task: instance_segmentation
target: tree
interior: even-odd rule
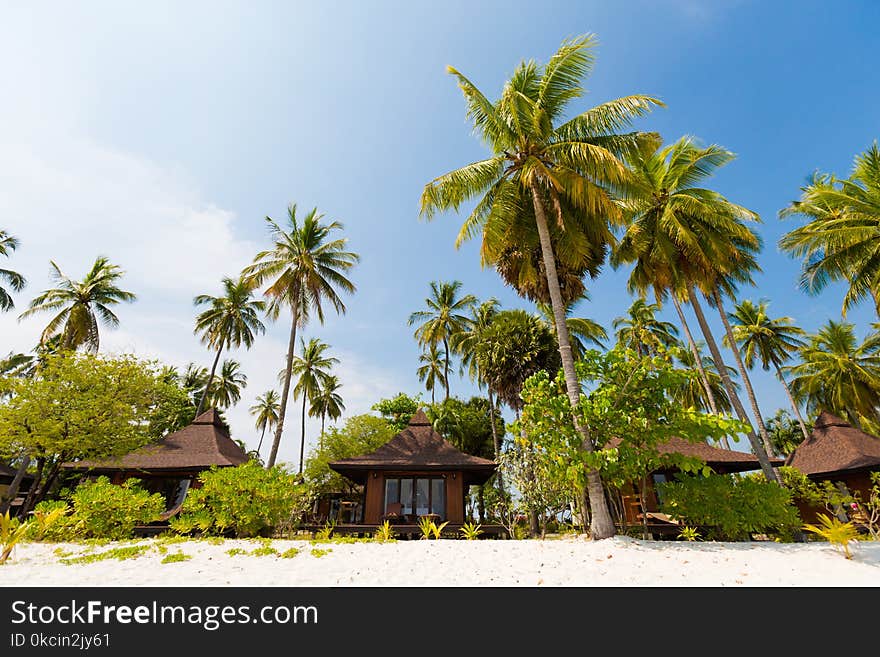
[[[110,308],[122,302],[132,302],[136,300],[135,295],[118,287],[117,282],[124,274],[121,268],[103,257],[98,257],[82,281],[76,281],[65,275],[54,261],[50,261],[52,269],[51,276],[56,283],[55,287],[45,291],[32,300],[27,310],[19,316],[21,320],[38,313],[57,311],[41,335],[41,342],[46,343],[57,334],[61,335],[61,350],[75,350],[81,347],[96,354],[99,347],[99,323],[116,328],[120,321]]]
[[[245,268],[243,275],[256,286],[269,283],[263,293],[270,299],[266,310],[272,319],[277,319],[282,310],[290,310],[292,318],[285,368],[286,374],[282,388],[279,417],[267,466],[272,467],[275,463],[283,430],[292,377],[297,327],[304,326],[313,310],[320,322],[324,322],[324,303],[328,301],[338,314],[347,310],[338,292],[354,293],[356,288],[346,275],[360,259],[356,253],[347,251],[347,238],[330,239],[334,232],[343,230],[343,225],[337,221],[322,224],[323,216],[314,208],[300,221],[296,214],[296,204],[288,207],[288,221],[284,227],[266,216],[273,242],[272,248],[258,253],[251,265]]]
[[[302,425],[299,473],[302,473],[304,459],[306,406],[308,401],[313,399],[320,394],[321,389],[330,375],[329,370],[334,364],[339,362],[337,358],[326,356],[325,352],[330,346],[316,338],[312,338],[308,343],[301,339],[302,355],[295,358],[292,366],[291,375],[299,377],[293,391],[295,398],[302,398]]]
[[[800,421],[794,419],[783,409],[778,409],[776,413],[771,417],[766,419],[765,424],[771,437],[776,453],[785,456],[790,455],[805,439],[800,426]]]
[[[22,290],[26,284],[25,278],[20,274],[12,270],[0,268],[0,282],[5,282],[13,291],[18,292]],[[16,250],[19,245],[19,240],[5,231],[0,229],[0,256],[9,257],[12,251]],[[0,284],[0,311],[7,311],[14,308],[14,301],[8,291]]]
[[[805,440],[809,434],[800,411],[782,371],[783,364],[789,361],[794,353],[805,344],[801,337],[806,333],[794,325],[791,317],[769,318],[767,312],[767,301],[761,300],[757,305],[749,300],[744,300],[737,305],[728,318],[733,322],[733,334],[744,355],[744,362],[747,368],[751,370],[759,359],[764,371],[769,371],[771,363],[775,369],[778,378],[785,389]]]
[[[335,421],[340,418],[345,408],[342,397],[337,391],[342,387],[337,376],[329,375],[324,378],[316,395],[312,398],[309,413],[310,417],[320,417],[321,421],[321,440],[323,440],[325,429],[325,420],[328,418]]]
[[[420,382],[424,382],[427,391],[431,392],[431,404],[435,403],[435,397],[434,393],[437,382],[445,380],[445,374],[448,370],[448,360],[446,356],[440,352],[437,345],[428,345],[427,350],[422,353],[419,358],[420,367],[416,370]]]
[[[466,328],[470,320],[464,313],[478,302],[472,294],[458,296],[462,285],[460,281],[445,282],[431,281],[431,295],[424,300],[428,310],[412,312],[407,323],[411,326],[418,323],[414,335],[421,346],[437,346],[442,342],[444,349],[444,368],[443,379],[445,390],[445,399],[449,399],[450,389],[449,385],[450,341],[455,335]]]
[[[808,337],[808,344],[799,350],[800,364],[783,368],[792,375],[790,385],[795,399],[806,404],[807,411],[814,415],[824,410],[846,418],[856,427],[880,429],[880,335],[872,333],[861,343],[856,339],[853,323],[830,321],[815,334]]]
[[[660,305],[647,303],[642,297],[632,303],[627,312],[627,316],[616,318],[613,322],[617,342],[624,348],[634,350],[639,356],[656,354],[659,349],[672,347],[678,344],[678,331],[674,325],[656,318],[656,314],[660,309]]]
[[[471,199],[480,198],[459,233],[458,244],[482,231],[483,240],[481,254],[484,264],[494,264],[512,248],[530,250],[539,244],[543,271],[552,308],[571,408],[578,406],[579,393],[565,314],[566,303],[558,277],[557,258],[564,263],[563,271],[596,272],[612,239],[610,223],[617,223],[622,215],[608,192],[611,187],[624,185],[629,175],[618,157],[656,140],[656,136],[639,133],[616,134],[634,118],[646,113],[659,102],[647,96],[631,96],[604,103],[560,123],[569,103],[583,94],[582,81],[593,67],[595,38],[589,35],[566,41],[545,65],[523,61],[506,84],[499,100],[491,103],[466,77],[450,66],[447,70],[456,77],[466,100],[469,119],[492,152],[492,156],[441,176],[426,185],[421,198],[421,214],[429,219],[439,211],[458,209]],[[593,512],[592,536],[598,540],[615,534],[598,471],[589,472],[590,499]],[[585,453],[594,450],[590,428],[578,425]],[[522,271],[534,282],[538,276],[534,269],[526,266]],[[529,253],[519,259],[521,266],[533,263]]]
[[[253,288],[241,276],[237,281],[227,277],[222,280],[223,292],[221,296],[200,295],[194,298],[195,306],[209,306],[197,316],[195,332],[201,335],[201,341],[217,351],[208,377],[204,392],[199,402],[196,412],[197,417],[205,408],[206,395],[212,384],[222,350],[244,345],[250,349],[256,334],[265,332],[265,327],[257,315],[265,309],[265,302],[252,299]]]
[[[607,331],[599,324],[590,318],[571,317],[573,303],[566,307],[566,324],[568,328],[573,357],[578,360],[588,348],[589,343],[600,348],[604,348],[604,341],[608,338]],[[555,334],[555,322],[552,307],[545,303],[539,301],[536,305],[542,319]],[[588,299],[585,293],[580,299]]]
[[[808,223],[789,232],[780,239],[780,247],[794,256],[804,259],[800,285],[808,294],[818,294],[832,281],[844,281],[849,285],[841,307],[844,318],[850,306],[871,295],[875,305],[875,311],[880,315],[880,213],[880,150],[876,141],[869,149],[856,157],[850,177],[842,180],[828,174],[815,174],[807,186],[801,188],[802,196],[780,212],[780,216],[804,215],[810,219]]]
[[[378,412],[382,418],[384,420],[397,431],[401,431],[406,428],[409,423],[411,418],[422,404],[420,396],[411,397],[400,391],[395,397],[383,399],[372,406],[371,409]]]
[[[733,408],[724,386],[718,373],[713,359],[702,354],[702,343],[697,343],[697,351],[702,362],[702,371],[696,367],[695,360],[691,351],[681,349],[674,352],[686,375],[684,385],[676,395],[676,399],[687,407],[693,407],[699,410],[715,414],[732,412]],[[738,384],[732,379],[737,375],[734,368],[727,366],[727,376],[731,379],[735,390],[739,389]],[[729,449],[729,444],[725,444],[726,439],[722,437],[722,444]],[[708,381],[709,395],[706,390],[706,381]]]
[[[207,385],[206,392],[202,394],[203,399],[206,394],[212,406],[218,409],[227,409],[240,401],[242,389],[246,387],[247,377],[241,371],[240,363],[231,359],[224,359],[218,376]]]
[[[249,412],[255,419],[255,426],[261,433],[257,449],[258,455],[267,429],[274,427],[278,420],[280,402],[278,393],[274,390],[269,390],[256,398],[256,404],[250,407]]]

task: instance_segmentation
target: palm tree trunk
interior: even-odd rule
[[[267,463],[267,468],[273,467],[276,461],[278,451],[283,430],[289,394],[295,348],[296,333],[298,321],[298,315],[297,306],[293,310],[293,319],[290,336],[286,362],[285,376],[280,404],[278,420],[275,430],[272,448]]]
[[[501,446],[495,421],[495,409],[493,395],[491,387],[487,382],[490,419],[491,428],[493,440],[494,451],[496,462],[499,460]],[[496,476],[499,489],[503,495],[504,489],[502,476],[500,472],[497,472]]]
[[[450,396],[449,375],[449,351],[448,340],[444,337],[443,341],[444,345],[445,354],[444,373],[445,395],[445,401],[449,401],[448,400]]]
[[[773,362],[779,379],[785,389],[788,396],[789,400],[805,439],[809,439],[809,434],[799,408],[795,401],[790,388],[781,370],[780,364],[774,359]]]
[[[532,180],[531,189],[542,253],[556,329],[568,397],[571,405],[573,424],[582,437],[581,447],[585,452],[592,453],[594,449],[589,429],[580,422],[577,412],[580,396],[580,388],[575,370],[565,312],[558,279],[555,261],[545,212],[536,181]],[[615,533],[615,526],[609,510],[600,473],[595,468],[587,471],[587,482],[591,511],[591,538],[596,539],[611,538]]]
[[[265,434],[268,423],[264,423],[263,428],[261,433],[261,437],[256,451],[257,451],[258,455],[261,448],[261,447]]]
[[[744,366],[741,355],[730,324],[723,306],[723,301],[717,286],[713,286],[712,295],[723,324],[736,364],[742,378],[759,431],[764,444],[764,449],[768,455],[774,454],[774,450],[761,414],[755,393],[747,370]]]
[[[325,421],[326,415],[322,410],[321,417],[321,432],[319,440],[319,449],[323,451],[323,441],[325,429]]]
[[[755,455],[758,459],[765,477],[769,481],[779,482],[777,478],[766,452],[755,434],[745,409],[731,381],[719,349],[709,327],[701,306],[695,293],[692,284],[688,283],[688,300],[695,313],[705,340],[718,370],[722,382],[739,419],[750,428],[746,434]]]
[[[222,342],[218,349],[204,390],[201,397],[196,413],[196,418],[203,412],[205,403],[211,384],[213,380],[223,347]]]
[[[0,503],[0,514],[4,514],[8,512],[12,502],[14,501],[18,494],[19,489],[24,476],[30,464],[32,457],[30,454],[26,454],[22,459],[14,477]]]
[[[306,391],[303,390],[302,416],[301,435],[301,445],[299,461],[299,474],[302,474],[304,457],[305,434],[306,412],[306,404],[308,396]]]

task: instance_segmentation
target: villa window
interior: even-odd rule
[[[445,485],[445,479],[438,477],[423,477],[403,478],[393,477],[385,479],[385,502],[384,506],[386,510],[392,505],[400,504],[402,515],[418,515],[437,514],[441,520],[445,519],[446,504]]]

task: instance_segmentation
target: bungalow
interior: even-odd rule
[[[34,479],[33,475],[25,473],[18,488],[18,493],[14,499],[10,501],[9,512],[13,515],[19,511],[21,506],[25,499],[29,490],[33,483]],[[4,500],[11,484],[12,484],[18,470],[0,462],[0,501]]]

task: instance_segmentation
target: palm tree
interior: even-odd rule
[[[317,397],[330,374],[329,370],[333,364],[340,362],[336,357],[327,357],[324,353],[330,346],[316,338],[312,338],[307,344],[301,338],[302,355],[295,358],[292,364],[291,374],[298,377],[293,393],[295,398],[302,398],[302,428],[299,467],[299,473],[302,474],[305,444],[305,430],[306,408],[307,402]]]
[[[734,312],[729,314],[729,318],[733,323],[733,334],[743,354],[746,367],[751,370],[759,358],[763,370],[768,372],[772,364],[780,381],[785,389],[801,430],[805,439],[809,437],[809,432],[782,371],[782,365],[790,360],[793,353],[806,344],[801,338],[806,333],[794,325],[791,317],[769,318],[767,312],[768,302],[763,300],[756,305],[750,300],[745,300],[736,305]]]
[[[733,407],[718,373],[713,358],[703,355],[702,350],[703,343],[697,343],[697,352],[702,362],[702,369],[698,368],[692,351],[681,349],[676,352],[676,357],[683,368],[692,374],[688,379],[685,387],[678,394],[677,398],[687,407],[692,407],[715,414],[720,412],[729,413],[733,411]],[[731,380],[737,375],[734,368],[727,366],[727,375]],[[706,391],[704,377],[709,380],[709,392]],[[728,449],[727,438],[722,437],[722,444]],[[734,381],[734,389],[739,390],[738,384]]]
[[[805,402],[808,411],[813,414],[826,410],[846,418],[854,425],[861,428],[866,422],[876,429],[880,422],[880,336],[874,332],[860,344],[855,335],[853,323],[836,322],[832,320],[820,329],[799,352],[801,363],[783,369],[793,375],[790,384],[793,394],[798,401]]]
[[[0,268],[0,282],[5,281],[13,291],[19,292],[23,289],[26,283],[25,278],[20,274],[11,270]],[[0,230],[0,256],[10,256],[11,252],[18,248],[19,242],[17,238],[8,234],[5,230]],[[7,311],[14,308],[14,302],[8,291],[0,284],[0,311]]]
[[[444,367],[443,380],[445,388],[445,399],[449,399],[450,392],[449,379],[450,351],[450,341],[452,337],[466,328],[470,320],[464,313],[477,302],[476,297],[470,294],[458,297],[462,285],[460,281],[446,282],[431,281],[431,295],[424,300],[428,310],[412,312],[407,323],[411,326],[419,322],[414,334],[420,345],[427,346],[443,344],[444,350]]]
[[[206,391],[202,395],[202,400],[207,395],[213,407],[221,409],[227,409],[240,401],[242,389],[246,387],[247,377],[241,371],[239,362],[229,359],[224,359],[218,376],[206,383]]]
[[[237,281],[227,277],[222,280],[223,295],[216,297],[208,295],[200,295],[194,298],[195,306],[209,306],[196,317],[195,333],[201,333],[201,341],[217,351],[209,374],[204,392],[199,402],[196,412],[196,417],[204,410],[207,393],[211,386],[223,348],[237,348],[243,345],[249,349],[253,343],[255,334],[265,332],[265,327],[257,315],[265,309],[265,302],[252,299],[253,289],[241,276]]]
[[[337,221],[322,224],[323,216],[314,208],[300,221],[296,214],[296,204],[288,207],[288,224],[283,227],[270,218],[265,217],[273,240],[273,248],[257,253],[253,263],[242,273],[257,286],[270,282],[264,293],[270,300],[267,310],[271,318],[276,319],[284,308],[291,311],[292,319],[278,421],[267,467],[272,467],[275,463],[283,430],[292,377],[297,327],[306,325],[310,312],[314,311],[320,322],[324,322],[324,302],[328,301],[338,314],[347,310],[338,292],[354,293],[356,287],[345,275],[359,260],[358,254],[347,251],[347,238],[330,239],[334,233],[343,229],[343,225]]]
[[[505,86],[500,99],[493,104],[466,77],[450,66],[447,70],[457,78],[467,104],[468,116],[493,155],[444,175],[426,185],[421,200],[421,215],[429,219],[440,211],[459,208],[471,199],[480,198],[460,231],[457,244],[482,232],[481,256],[484,264],[494,264],[514,246],[525,252],[520,259],[526,281],[539,278],[529,253],[539,244],[541,256],[540,274],[546,279],[570,403],[575,409],[580,393],[565,315],[566,303],[558,277],[557,258],[565,272],[595,272],[613,238],[610,224],[617,223],[622,215],[609,194],[610,187],[623,185],[629,176],[618,156],[656,140],[656,136],[639,133],[615,134],[660,101],[646,96],[631,96],[604,103],[559,124],[570,102],[583,94],[582,81],[592,69],[595,38],[589,35],[566,41],[544,66],[531,61],[521,63]],[[589,470],[587,477],[592,516],[592,536],[597,539],[612,537],[615,531],[598,470]],[[595,450],[590,432],[573,413],[574,424],[583,437],[583,449],[588,452]]]
[[[573,358],[580,359],[590,344],[600,348],[604,348],[604,342],[608,337],[607,332],[603,326],[589,318],[570,317],[574,303],[566,306],[566,323],[569,333],[569,337]],[[536,306],[542,319],[555,334],[555,320],[551,305],[537,301]],[[585,292],[581,299],[588,298]]]
[[[81,347],[96,353],[99,347],[99,322],[111,327],[117,327],[120,321],[110,308],[121,302],[133,302],[137,296],[118,287],[117,282],[124,274],[120,267],[109,262],[107,257],[98,257],[82,281],[76,281],[65,275],[54,261],[50,261],[52,269],[51,277],[58,284],[53,288],[47,290],[32,300],[28,308],[18,319],[23,319],[40,312],[58,311],[41,334],[41,342],[46,343],[57,334],[61,335],[60,349],[65,350],[74,350]]]
[[[336,420],[340,418],[345,408],[342,397],[337,391],[342,387],[337,376],[329,375],[324,378],[316,395],[312,397],[309,412],[310,417],[321,417],[321,449],[323,446],[323,438],[325,430],[325,420],[328,418],[332,420]]]
[[[274,390],[269,390],[256,398],[256,404],[250,407],[249,413],[256,418],[255,423],[256,428],[261,431],[260,440],[256,450],[258,455],[259,454],[266,430],[274,426],[278,421],[280,401],[278,393]]]
[[[671,323],[656,319],[656,314],[660,309],[660,305],[647,303],[642,297],[634,301],[629,308],[625,317],[619,317],[614,320],[612,325],[615,330],[617,342],[624,347],[636,351],[640,357],[647,354],[656,354],[659,347],[668,348],[678,345],[678,329]]]
[[[740,420],[748,426],[747,436],[766,478],[771,481],[778,480],[769,460],[770,442],[750,380],[733,341],[732,351],[760,432],[760,440],[752,428],[751,422],[729,376],[717,343],[705,317],[696,290],[700,289],[717,309],[728,334],[730,333],[720,291],[731,294],[738,283],[751,282],[751,272],[758,268],[754,253],[760,248],[760,238],[743,222],[759,220],[756,214],[729,201],[717,192],[698,186],[718,168],[732,161],[735,155],[720,146],[699,147],[691,137],[685,137],[666,147],[628,153],[627,159],[634,178],[630,192],[620,203],[630,223],[611,257],[612,266],[634,263],[628,282],[629,289],[643,296],[651,289],[659,302],[671,295],[683,325],[697,368],[703,367],[679,304],[680,300],[686,300],[691,305],[728,396]],[[702,372],[707,397],[712,395],[707,374]]]
[[[815,174],[808,185],[801,188],[802,197],[780,212],[780,216],[803,215],[810,218],[809,222],[783,236],[779,243],[781,248],[804,261],[800,285],[810,294],[818,294],[829,282],[843,280],[849,287],[843,301],[842,312],[845,318],[848,309],[868,295],[873,298],[876,312],[880,315],[880,150],[876,141],[869,149],[856,157],[850,178],[839,179],[827,174]]]
[[[435,388],[438,381],[444,380],[444,375],[448,368],[448,362],[446,357],[440,351],[437,346],[432,344],[419,356],[419,363],[421,364],[417,370],[417,374],[420,382],[424,382],[427,390],[431,393],[431,400],[432,406],[435,402]]]

